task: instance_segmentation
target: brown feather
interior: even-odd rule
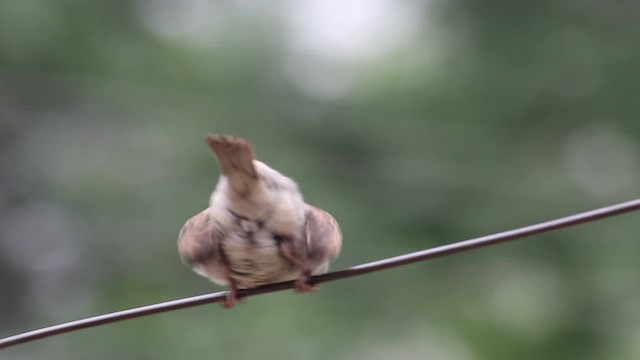
[[[209,146],[214,152],[221,162],[222,170],[225,175],[234,171],[242,171],[253,177],[257,177],[256,171],[253,164],[254,157],[254,151],[251,143],[243,139],[227,135],[223,135],[207,134],[206,139]]]
[[[210,219],[208,215],[208,208],[189,219],[181,229],[178,241],[178,250],[181,260],[187,265],[192,266],[212,260],[218,259],[220,255],[218,252],[218,244],[221,237],[217,236],[210,225]]]
[[[311,268],[313,273],[325,271],[329,261],[335,259],[340,253],[342,242],[342,236],[341,231],[337,222],[329,213],[319,208],[306,204],[305,205],[306,224],[305,228],[307,241],[307,261]]]

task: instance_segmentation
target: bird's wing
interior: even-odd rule
[[[307,257],[308,261],[317,266],[326,266],[327,262],[336,258],[340,253],[342,242],[342,236],[340,228],[336,220],[327,212],[319,208],[306,204],[305,205],[306,224],[305,228],[307,245]]]
[[[178,241],[178,250],[181,260],[187,265],[192,266],[212,260],[220,259],[219,246],[222,236],[211,224],[207,209],[189,219],[181,229]]]

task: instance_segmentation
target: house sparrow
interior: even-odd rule
[[[246,140],[237,137],[208,134],[205,140],[218,159],[222,173],[211,196],[209,207],[188,220],[180,231],[178,242],[178,250],[181,260],[199,274],[208,278],[214,282],[228,287],[229,293],[223,304],[230,309],[238,300],[237,289],[250,288],[270,283],[294,280],[297,291],[310,291],[315,288],[310,282],[310,276],[328,271],[329,262],[337,257],[341,249],[342,237],[338,223],[330,214],[323,210],[305,203],[297,185],[293,180],[255,159],[252,145]]]

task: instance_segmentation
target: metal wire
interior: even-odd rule
[[[318,284],[356,276],[457,253],[556,230],[580,224],[618,215],[640,209],[640,199],[629,201],[537,224],[458,242],[446,245],[367,263],[341,270],[312,277],[311,283]],[[3,348],[77,330],[154,314],[207,304],[222,301],[228,293],[223,291],[145,306],[92,317],[43,328],[0,339],[0,348]],[[272,284],[250,289],[239,290],[238,295],[242,298],[294,288],[293,281]]]

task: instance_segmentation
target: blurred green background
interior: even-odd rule
[[[202,138],[206,132],[228,133],[252,139],[261,159],[298,181],[308,202],[328,209],[342,224],[345,242],[335,269],[542,221],[638,196],[640,129],[640,1],[449,1],[335,0],[284,1],[130,0],[1,0],[0,9],[0,337],[70,320],[220,290],[182,265],[176,252],[177,233],[185,220],[205,207],[220,170]],[[640,359],[640,214],[632,214],[542,236],[325,285],[312,296],[283,292],[253,298],[229,312],[213,304],[94,328],[0,350],[1,359],[368,359]]]

